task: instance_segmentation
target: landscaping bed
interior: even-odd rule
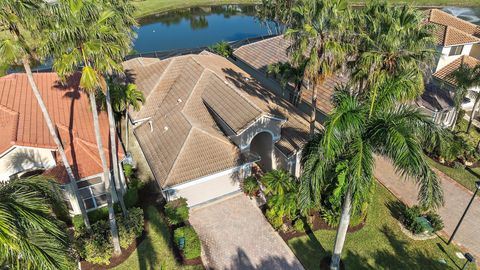
[[[397,206],[399,202],[386,188],[379,184],[375,188],[375,194],[369,208],[368,216],[365,225],[362,230],[348,234],[342,256],[345,269],[431,269],[460,269],[466,261],[456,257],[455,252],[460,251],[453,245],[446,245],[444,241],[438,237],[432,240],[416,241],[409,238],[401,231],[397,223],[400,211]],[[329,230],[319,230],[306,235],[289,240],[288,244],[306,269],[319,269],[320,264],[326,257],[331,255],[334,243],[336,232]],[[466,269],[476,269],[472,264]]]

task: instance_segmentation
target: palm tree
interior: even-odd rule
[[[274,194],[283,195],[294,188],[295,184],[295,180],[287,171],[283,170],[273,170],[263,175],[260,181],[264,186],[266,195],[271,193]]]
[[[89,94],[97,145],[103,169],[103,178],[107,199],[111,231],[115,254],[121,254],[118,232],[113,206],[112,195],[115,191],[115,186],[111,184],[111,180],[100,131],[96,99],[96,93],[100,90],[106,92],[107,106],[111,106],[109,91],[104,76],[115,72],[122,73],[121,63],[125,55],[130,51],[134,35],[133,28],[136,24],[131,14],[133,10],[129,2],[120,0],[116,1],[93,1],[60,1],[57,6],[59,17],[56,23],[57,28],[51,31],[50,41],[47,45],[48,50],[52,51],[55,57],[53,67],[61,76],[66,76],[75,72],[79,69],[81,70],[80,86]],[[112,164],[115,173],[116,164]],[[110,144],[115,146],[115,139]],[[111,119],[113,114],[108,114]],[[114,133],[115,128],[110,128]],[[110,125],[114,122],[109,120]],[[112,156],[117,154],[111,152]],[[121,200],[121,193],[118,199]]]
[[[42,38],[40,29],[42,29],[43,23],[36,20],[48,17],[43,1],[34,1],[29,3],[18,1],[2,1],[2,8],[0,11],[0,28],[7,30],[2,33],[0,43],[0,57],[4,63],[18,65],[22,65],[27,75],[30,86],[39,105],[43,116],[66,171],[70,182],[70,186],[82,215],[86,228],[90,230],[90,224],[84,203],[79,193],[77,183],[71,167],[69,163],[61,141],[56,131],[55,126],[49,114],[38,88],[31,70],[30,63],[39,58],[36,52],[35,44]],[[30,42],[26,41],[30,38]]]
[[[331,181],[336,181],[337,177],[329,178],[329,170],[343,163],[347,169],[342,211],[331,262],[331,269],[338,269],[341,255],[352,211],[358,211],[358,207],[368,198],[370,187],[373,181],[374,155],[384,156],[391,160],[394,166],[402,175],[414,178],[420,187],[419,198],[421,205],[427,208],[434,208],[440,206],[443,202],[443,192],[439,181],[427,163],[421,146],[425,139],[440,132],[434,123],[417,108],[409,105],[397,104],[390,107],[375,108],[371,113],[369,100],[363,100],[348,87],[336,90],[333,102],[335,107],[325,125],[325,130],[307,147],[303,160],[303,170],[300,201],[303,206],[310,206],[313,202],[318,205],[321,199],[321,189]]]
[[[64,224],[58,220],[51,209],[61,207],[65,208],[65,203],[61,195],[61,191],[57,183],[52,180],[42,177],[32,177],[32,178],[13,180],[0,186],[0,240],[0,266],[4,269],[72,269],[72,263],[69,251],[69,243]]]
[[[307,57],[305,67],[305,80],[311,83],[312,97],[311,102],[312,110],[310,118],[310,135],[313,136],[315,130],[317,95],[317,85],[323,84],[326,79],[336,72],[342,69],[346,61],[347,54],[352,48],[351,43],[345,42],[346,35],[350,26],[350,10],[347,4],[344,0],[300,0],[292,9],[293,13],[290,27],[286,32],[286,37],[294,42],[289,49],[292,64],[299,65]]]
[[[431,25],[424,23],[424,13],[408,6],[394,6],[384,1],[368,1],[363,9],[355,16],[355,37],[357,44],[356,60],[353,65],[352,76],[354,82],[358,84],[358,91],[366,98],[370,100],[370,114],[374,109],[375,104],[390,106],[390,100],[399,101],[412,100],[424,91],[424,82],[423,73],[433,61],[435,53],[434,39]],[[383,87],[386,83],[390,83],[390,91],[392,99],[385,99],[380,102],[378,98],[379,88]],[[390,80],[396,76],[397,80]]]
[[[471,88],[480,86],[480,65],[471,68],[468,64],[462,63],[459,68],[455,70],[449,75],[449,79],[451,79],[456,82],[457,87],[454,94],[454,100],[455,108],[457,112],[457,118],[461,109],[461,105],[469,90],[467,90]],[[465,133],[469,133],[475,114],[478,104],[479,99],[480,101],[480,95],[477,94],[475,97],[475,101],[471,113],[468,125]],[[452,127],[452,129],[454,128],[456,121],[455,121]]]
[[[274,75],[274,77],[279,77],[282,88],[286,89],[289,83],[293,83],[294,90],[290,96],[290,100],[294,105],[298,105],[299,101],[300,101],[302,85],[304,77],[306,61],[303,61],[298,67],[294,67],[289,63],[283,63],[281,62],[269,65],[268,64],[267,71],[268,75]]]

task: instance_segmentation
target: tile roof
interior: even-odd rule
[[[278,36],[260,41],[242,46],[234,51],[234,55],[252,67],[266,74],[268,65],[280,62],[284,63],[290,61],[287,52],[291,42],[287,40],[282,36]],[[329,78],[322,84],[317,85],[317,108],[325,113],[329,113],[332,109],[331,98],[335,85],[339,83],[345,83],[349,80],[347,76],[336,75]],[[310,89],[303,89],[302,94],[302,98],[307,104],[311,104],[311,98],[313,91]]]
[[[474,43],[480,42],[480,26],[471,23],[463,20],[445,12],[437,9],[431,9],[426,11],[428,22],[432,23],[435,29],[434,32],[437,44],[444,46],[461,45],[461,44]]]
[[[284,100],[277,97],[254,80],[246,73],[226,59],[216,55],[203,53],[199,55],[179,56],[152,64],[138,65],[127,71],[136,78],[135,83],[142,85],[142,80],[154,80],[140,76],[145,68],[158,70],[153,76],[159,80],[151,89],[140,89],[151,93],[141,110],[131,115],[134,120],[148,117],[149,120],[144,122],[134,129],[134,133],[155,176],[162,187],[168,187],[192,180],[243,164],[246,158],[222,131],[215,118],[220,118],[234,131],[239,132],[258,118],[264,116],[276,116],[287,119],[288,130],[282,131],[282,137],[277,144],[286,155],[299,148],[308,139],[308,122],[299,115],[294,113],[295,109]],[[166,68],[155,68],[154,65],[162,66],[166,64]],[[131,67],[130,59],[124,66]]]
[[[58,76],[54,73],[34,73],[34,78],[45,103],[50,116],[56,126],[68,158],[77,177],[82,178],[103,172],[101,166],[96,143],[88,96],[78,88],[78,76],[71,77],[66,85],[60,84]],[[15,73],[0,78],[0,153],[4,152],[13,145],[43,148],[55,150],[56,147],[51,137],[39,107],[28,82],[26,74]],[[106,113],[100,112],[99,117],[104,147],[108,147],[109,141],[108,119]],[[62,182],[68,182],[67,178],[58,180]],[[109,159],[108,149],[104,149]],[[119,146],[119,152],[122,156],[122,151]],[[56,156],[58,164],[60,158]]]
[[[452,85],[456,86],[455,78],[451,77],[452,72],[456,70],[463,64],[464,64],[470,67],[476,67],[474,66],[480,65],[480,60],[477,59],[473,57],[465,55],[459,57],[433,74],[433,77],[440,80],[444,81]]]
[[[439,86],[432,83],[426,85],[424,93],[420,97],[416,102],[418,105],[426,108],[433,111],[442,111],[446,109],[452,108],[454,105],[454,101],[452,96],[452,92]]]

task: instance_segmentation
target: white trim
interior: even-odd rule
[[[240,170],[246,165],[251,164],[251,162],[249,162],[242,165],[232,168],[216,173],[212,174],[183,183],[165,188],[163,191],[167,192],[170,190],[175,190],[184,189],[195,185],[200,184],[219,177],[222,176],[230,174],[230,173],[235,172]]]
[[[23,149],[39,150],[43,150],[58,151],[58,149],[54,148],[42,147],[38,147],[24,146],[15,144],[2,153],[0,154],[0,158],[4,157],[7,154],[11,151],[16,148]]]
[[[14,149],[18,146],[14,145],[12,146],[2,153],[0,154],[0,158],[2,158],[9,153],[14,150]]]

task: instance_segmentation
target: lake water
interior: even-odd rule
[[[156,51],[161,51],[185,48],[193,48],[210,45],[223,40],[232,41],[269,34],[269,30],[265,25],[261,25],[255,18],[255,6],[251,5],[221,5],[223,6],[199,7],[178,10],[146,17],[140,20],[141,25],[137,30],[138,36],[134,46],[135,51],[141,53]],[[480,8],[445,7],[444,10],[463,19],[480,25]]]

